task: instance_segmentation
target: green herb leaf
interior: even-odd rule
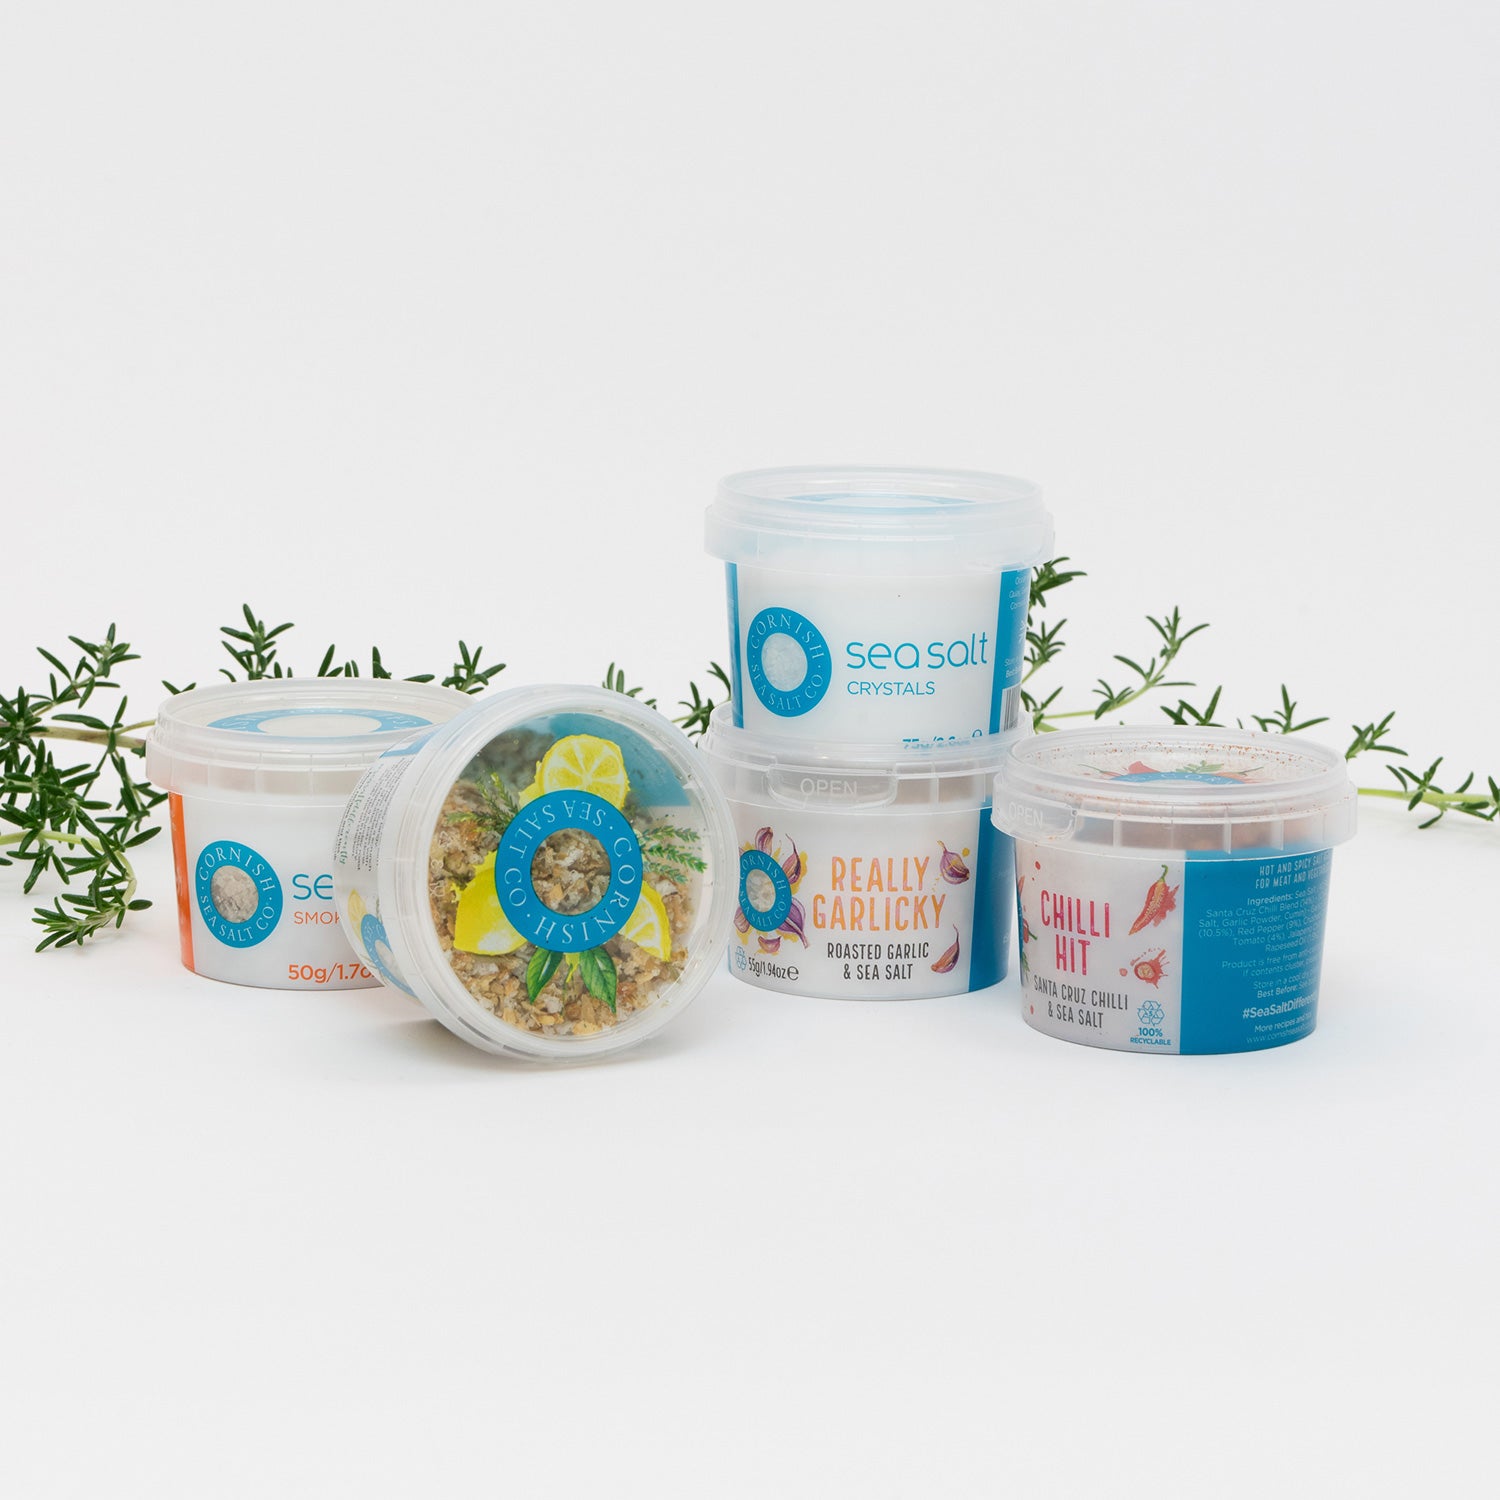
[[[674,720],[690,737],[699,738],[708,727],[711,716],[719,701],[704,694],[696,682],[690,682],[689,687],[690,697],[679,701],[686,712]],[[732,685],[729,677],[722,666],[712,661],[709,665],[710,676],[721,686],[726,697],[732,693]]]
[[[616,1013],[617,975],[613,960],[604,947],[598,947],[582,952],[579,956],[579,970],[585,986],[590,994],[607,1005],[612,1013]]]
[[[608,667],[601,685],[606,689],[628,697],[639,698],[643,691],[642,686],[628,687],[625,672],[611,661]],[[653,698],[644,698],[640,700],[651,708],[657,708],[657,700]]]
[[[538,948],[529,962],[525,974],[525,983],[529,999],[534,1002],[558,968],[562,960],[562,953]]]

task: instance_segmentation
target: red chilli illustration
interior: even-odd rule
[[[1165,972],[1165,950],[1159,950],[1154,954],[1144,955],[1133,962],[1131,969],[1136,979],[1157,987]]]
[[[1176,908],[1175,898],[1180,886],[1169,888],[1167,884],[1168,866],[1162,865],[1162,876],[1150,887],[1141,911],[1130,929],[1130,935],[1135,935],[1147,927],[1160,925],[1167,915]]]
[[[943,974],[951,972],[957,965],[961,951],[957,927],[954,927],[955,939],[953,944],[930,965],[932,972]]]

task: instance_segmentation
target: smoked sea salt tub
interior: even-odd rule
[[[1005,976],[1010,941],[1012,841],[992,824],[989,806],[993,777],[1016,732],[932,747],[817,745],[736,728],[730,704],[714,712],[701,748],[729,801],[738,839],[739,879],[729,952],[731,973],[745,982],[772,990],[836,998],[909,999],[966,992],[996,983]]]
[[[811,467],[750,471],[724,479],[706,517],[706,550],[725,561],[735,726],[758,732],[820,742],[926,745],[996,732],[1017,725],[1031,567],[1051,556],[1053,525],[1036,486],[1026,480],[986,473],[929,469]]]
[[[1297,737],[1218,729],[1155,729],[1128,726],[1062,731],[1019,742],[1008,751],[996,781],[994,821],[1015,838],[1023,1017],[1037,1031],[1098,1047],[1140,1052],[1223,1053],[1271,1048],[1306,1037],[1315,1028],[1332,849],[1355,832],[1356,798],[1343,755]]]
[[[379,980],[348,948],[334,900],[330,850],[346,798],[367,768],[386,750],[418,731],[449,720],[471,702],[463,693],[436,686],[386,680],[277,678],[184,691],[162,704],[144,750],[147,775],[168,793],[182,960],[186,968],[215,979],[268,988],[331,990],[376,986]]]
[[[696,996],[722,957],[734,902],[736,851],[728,808],[689,740],[662,716],[617,693],[596,688],[548,686],[491,694],[448,723],[392,749],[369,770],[350,796],[333,847],[334,884],[341,916],[361,958],[387,985],[413,996],[455,1035],[489,1052],[554,1061],[592,1059],[637,1044],[666,1024]]]

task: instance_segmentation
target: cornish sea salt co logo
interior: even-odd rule
[[[825,637],[811,621],[796,611],[779,606],[762,609],[751,621],[746,636],[746,667],[752,687],[761,704],[779,717],[797,717],[810,711],[823,699],[831,681],[831,656]]]
[[[580,791],[552,791],[525,805],[511,820],[501,838],[494,869],[497,896],[506,918],[530,943],[554,951],[578,951],[600,945],[617,932],[629,918],[639,900],[643,870],[643,853],[629,821],[609,802],[596,794]],[[599,902],[584,911],[563,915],[546,905],[536,892],[529,873],[538,848],[551,834],[572,829],[594,836],[604,851],[610,865],[609,884]]]
[[[201,852],[195,866],[194,890],[198,911],[210,934],[228,947],[247,948],[264,941],[275,930],[283,910],[283,892],[279,877],[266,859],[250,847],[228,840],[208,844]]]

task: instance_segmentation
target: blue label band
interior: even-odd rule
[[[739,597],[737,567],[734,563],[726,563],[726,592],[729,620],[729,637],[731,656],[731,710],[735,727],[743,727],[743,679],[741,641],[739,625]]]
[[[219,841],[206,846],[198,856],[194,874],[194,892],[197,909],[209,933],[221,943],[236,948],[254,947],[272,934],[281,918],[284,901],[281,883],[273,868],[257,851],[233,841]]]
[[[1245,778],[1236,775],[1184,770],[1121,773],[1111,776],[1110,780],[1115,783],[1186,782],[1213,784],[1241,784]]]
[[[756,696],[763,706],[777,716],[791,718],[806,714],[822,700],[831,682],[831,655],[825,638],[812,622],[796,611],[780,607],[762,609],[751,621],[746,632],[744,668]],[[785,687],[777,686],[767,673],[764,655],[767,644],[777,637],[786,637],[800,647],[805,660],[803,676],[797,683]]]
[[[742,853],[740,863],[739,904],[742,915],[751,926],[759,931],[770,932],[778,930],[790,913],[793,898],[790,881],[780,864],[769,853],[753,848]],[[771,881],[775,894],[771,907],[764,910],[757,909],[750,900],[748,888],[749,875],[759,870]]]
[[[989,732],[995,733],[1006,727],[1003,721],[1003,705],[1006,692],[1020,685],[1024,669],[1026,621],[1030,602],[1031,569],[1007,571],[1001,575],[995,637]]]
[[[578,952],[598,946],[617,933],[631,915],[640,897],[644,861],[636,834],[623,814],[602,797],[582,791],[553,791],[531,801],[513,817],[501,839],[493,867],[497,896],[506,918],[528,942],[551,951]],[[531,876],[532,863],[543,842],[556,833],[570,830],[588,833],[598,840],[610,865],[610,880],[604,896],[587,911],[565,915],[551,909],[538,897]]]
[[[264,710],[231,715],[212,721],[208,727],[245,732],[277,733],[277,725],[284,720],[311,717],[337,717],[373,721],[373,727],[351,728],[350,735],[369,734],[427,727],[432,721],[415,715],[370,708],[357,708],[345,706],[310,706]]]
[[[1315,1027],[1332,851],[1323,850],[1259,860],[1248,858],[1189,860],[1185,870],[1185,919],[1182,946],[1182,1009],[1180,1051],[1185,1054],[1239,1052],[1282,1045],[1310,1034]]]

